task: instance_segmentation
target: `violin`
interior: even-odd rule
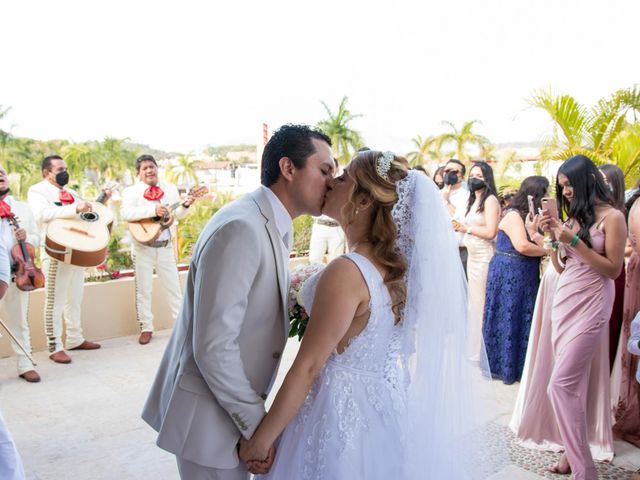
[[[43,287],[45,283],[45,278],[41,269],[34,265],[35,250],[33,245],[23,240],[18,240],[16,245],[12,248],[11,253],[13,262],[16,267],[15,272],[15,281],[17,288],[23,291],[31,291],[37,288]],[[15,216],[6,218],[16,230],[21,228]]]

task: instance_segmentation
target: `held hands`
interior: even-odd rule
[[[268,473],[272,466],[275,459],[276,450],[273,445],[269,446],[260,445],[255,441],[255,437],[250,440],[246,440],[241,436],[239,443],[239,457],[246,465],[248,470],[255,475],[260,475]]]
[[[92,207],[90,203],[85,201],[82,201],[77,204],[76,211],[77,213],[81,213],[88,212],[92,211]]]

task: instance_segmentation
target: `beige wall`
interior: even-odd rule
[[[136,319],[135,300],[135,283],[132,277],[104,282],[85,283],[82,305],[82,318],[83,332],[86,339],[93,340],[101,340],[140,333]],[[44,300],[44,289],[39,289],[30,293],[28,318],[30,329],[33,352],[44,351],[46,347],[46,338],[44,332],[43,308]],[[173,327],[174,319],[170,318],[168,305],[164,296],[160,293],[162,289],[158,278],[154,277],[153,291],[161,294],[153,294],[152,310],[154,317],[154,327],[159,330]],[[3,336],[0,340],[0,359],[13,354],[9,338],[4,329],[0,325],[0,332]],[[183,286],[186,280],[187,272],[180,272],[180,278]]]
[[[96,341],[117,337],[138,334],[139,328],[136,320],[135,299],[135,283],[132,277],[104,282],[85,283],[82,307],[82,318],[83,332],[86,339]],[[46,350],[46,338],[44,332],[43,307],[44,299],[44,289],[30,292],[29,315],[28,319],[31,333],[32,348],[34,352]],[[170,318],[168,305],[161,293],[162,289],[158,278],[154,277],[152,309],[154,317],[154,325],[157,330],[172,328],[175,319]],[[9,338],[0,325],[0,332],[3,336],[0,340],[0,359],[13,354]],[[306,262],[306,258],[290,260],[290,269],[298,264]],[[180,279],[184,288],[188,271],[180,272]]]

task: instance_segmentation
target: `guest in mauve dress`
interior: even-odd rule
[[[499,224],[496,246],[496,253],[490,263],[489,267],[483,325],[483,336],[490,368],[492,375],[507,384],[519,381],[522,374],[540,274],[540,258],[546,254],[543,237],[538,231],[538,215],[534,215],[541,205],[541,198],[548,194],[549,180],[541,176],[526,177]],[[530,215],[528,197],[531,197],[534,208]]]
[[[604,429],[607,444],[612,442],[610,423],[600,426],[587,424],[586,414],[589,382],[594,354],[602,347],[607,354],[599,368],[608,369],[608,326],[615,294],[613,280],[618,277],[623,266],[625,245],[627,233],[624,215],[614,207],[603,177],[590,159],[577,154],[563,163],[558,172],[556,183],[556,192],[560,219],[553,217],[548,210],[543,210],[542,227],[550,230],[552,237],[565,248],[564,267],[555,255],[551,256],[555,268],[561,274],[554,297],[551,314],[551,340],[555,359],[549,385],[547,389],[565,451],[559,463],[549,468],[556,473],[571,471],[575,480],[597,480],[597,474],[589,446],[589,429],[600,427]],[[605,400],[600,408],[610,411],[609,382],[605,382],[597,387],[605,391]],[[565,213],[568,217],[567,222],[562,223]]]
[[[613,369],[614,359],[615,361],[623,320],[623,314],[626,274],[624,267],[620,274],[615,280],[615,298],[609,325],[609,346],[610,368]],[[603,173],[615,206],[626,215],[625,202],[625,188],[624,175],[622,171],[618,166],[611,164],[599,165],[599,170]]]
[[[495,251],[495,239],[500,218],[500,205],[497,197],[493,171],[490,165],[483,161],[479,161],[474,163],[469,172],[468,186],[469,190],[469,197],[464,224],[454,224],[454,230],[465,233],[464,244],[468,252],[467,264],[469,312],[468,319],[468,342],[470,359],[474,361],[480,361],[482,341],[482,327],[486,288],[489,265]]]
[[[617,356],[612,375],[612,389],[614,405],[615,423],[613,428],[615,433],[628,442],[640,447],[640,386],[635,375],[638,371],[638,357],[631,354],[627,347],[631,332],[631,323],[640,311],[640,190],[634,194],[627,204],[628,213],[629,241],[632,248],[632,253],[627,266],[626,288],[622,331],[620,337]]]

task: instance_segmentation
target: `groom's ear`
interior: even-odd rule
[[[293,163],[289,157],[282,157],[279,161],[279,166],[281,175],[284,179],[288,181],[292,181],[293,177],[294,166]]]

